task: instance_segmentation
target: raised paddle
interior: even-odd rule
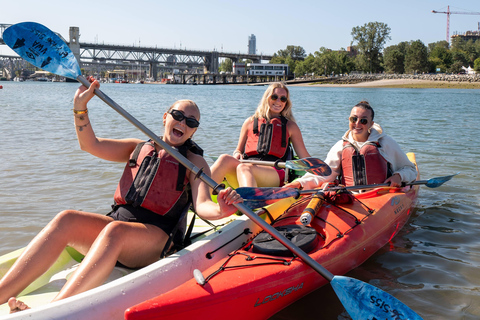
[[[243,203],[234,205],[238,209],[291,251],[304,262],[329,281],[347,310],[353,319],[367,319],[364,315],[368,314],[369,319],[421,319],[417,314],[404,304],[387,293],[375,287],[368,285],[357,279],[335,276],[314,260],[307,254],[283,236],[274,228],[250,210]],[[82,76],[77,62],[67,45],[54,33],[43,25],[31,22],[26,22],[14,25],[5,30],[3,36],[6,43],[23,58],[37,67],[58,75],[76,79],[87,87],[91,84]],[[109,105],[176,159],[195,174],[210,187],[216,191],[223,189],[223,185],[216,185],[215,181],[178,152],[162,140],[99,90],[95,90],[96,95]]]
[[[259,165],[267,166],[271,166],[277,168],[285,168],[298,171],[305,171],[316,175],[323,176],[327,176],[331,174],[331,168],[325,163],[321,160],[316,158],[309,157],[300,159],[288,160],[284,162],[274,161],[248,160],[239,160],[243,163],[249,163]]]
[[[281,199],[292,197],[296,198],[306,194],[312,194],[324,191],[348,190],[348,191],[372,189],[382,187],[389,187],[389,183],[381,183],[383,184],[360,185],[356,186],[342,187],[341,186],[329,187],[323,190],[319,189],[305,190],[301,190],[293,188],[277,187],[262,187],[258,188],[250,187],[241,187],[236,189],[237,193],[241,195],[246,205],[253,209],[263,207]],[[402,183],[402,187],[413,185],[424,185],[430,188],[436,188],[460,173],[457,174],[432,178],[428,180],[419,180],[409,183]]]

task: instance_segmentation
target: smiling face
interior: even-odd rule
[[[354,140],[360,142],[366,142],[370,134],[368,130],[373,126],[374,122],[372,118],[372,111],[359,107],[354,107],[351,111],[349,119],[349,129],[351,130]],[[356,119],[355,123],[351,121]],[[365,125],[361,123],[366,121]]]
[[[281,100],[287,98],[288,98],[288,94],[286,90],[282,88],[275,88],[270,96],[268,100],[269,108],[269,112],[271,117],[279,117],[286,105],[286,99],[283,103]],[[272,96],[277,98],[275,100],[272,99]],[[281,98],[284,97],[286,98]]]
[[[192,137],[195,132],[197,128],[192,128],[186,125],[186,119],[179,120],[175,120],[172,114],[166,112],[163,117],[163,122],[165,127],[165,131],[163,139],[165,142],[172,146],[179,146],[185,143],[185,141]],[[200,112],[197,106],[192,102],[188,100],[182,100],[176,102],[171,109],[177,110],[183,114],[186,118],[190,118],[195,119],[199,122],[200,116]]]

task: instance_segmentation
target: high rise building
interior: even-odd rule
[[[256,38],[254,34],[251,34],[248,39],[248,54],[256,54]]]

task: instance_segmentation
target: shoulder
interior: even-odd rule
[[[190,151],[187,152],[187,157],[190,162],[191,162],[196,166],[200,168],[207,166],[208,166],[207,162],[206,161],[202,155],[196,154]]]

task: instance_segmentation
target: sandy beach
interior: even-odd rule
[[[370,81],[362,82],[354,84],[321,84],[315,83],[293,84],[296,86],[335,87],[366,87],[389,88],[440,88],[463,89],[480,89],[480,82],[452,81],[435,81],[415,79],[384,79],[382,80]]]

